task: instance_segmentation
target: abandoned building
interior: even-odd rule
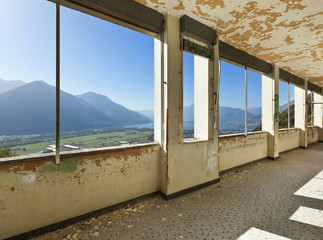
[[[221,174],[259,160],[270,159],[272,164],[279,164],[281,154],[287,151],[292,152],[301,148],[306,161],[311,158],[309,147],[313,144],[320,153],[318,161],[323,161],[323,31],[323,5],[321,0],[224,1],[182,0],[170,1],[158,0],[50,0],[49,2],[56,10],[56,138],[56,145],[51,145],[53,152],[27,156],[15,156],[0,159],[0,239],[14,237],[99,210],[115,206],[122,206],[130,201],[160,195],[163,199],[170,200],[221,182]],[[60,10],[61,6],[96,17],[150,36],[154,38],[154,142],[127,145],[123,140],[124,146],[81,149],[70,144],[73,151],[59,152],[60,74]],[[237,134],[219,135],[220,76],[221,72],[220,61],[226,62],[261,74],[261,129],[251,132],[245,127],[245,131]],[[183,51],[194,55],[194,137],[183,138]],[[279,125],[279,81],[295,87],[294,116],[294,126],[290,124],[288,111],[288,126],[282,130]],[[245,73],[244,85],[248,84],[248,77]],[[311,124],[307,124],[310,111]]]

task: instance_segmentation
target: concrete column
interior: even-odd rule
[[[299,128],[301,130],[300,133],[300,147],[306,148],[307,146],[307,115],[308,115],[307,111],[308,107],[306,103],[307,93],[308,88],[307,85],[307,80],[304,80],[304,85],[302,86],[303,87],[295,86],[295,128]]]
[[[323,140],[323,104],[314,104],[314,126],[318,126],[319,128],[318,132],[319,138],[318,140],[322,142]],[[314,94],[314,102],[323,102],[323,89],[321,94],[315,93]]]
[[[209,59],[195,55],[194,58],[194,136],[195,138],[207,140],[208,138],[208,129],[209,123],[208,125],[209,120],[208,116],[209,108],[209,97],[207,93],[209,92]]]
[[[162,79],[158,77],[161,76],[161,69],[155,63],[155,90],[157,91],[157,95],[155,95],[155,109],[161,108],[160,113],[159,110],[155,113],[155,117],[164,121],[164,131],[158,129],[154,131],[157,133],[156,140],[162,136],[164,136],[164,141],[160,162],[160,190],[166,195],[168,195],[171,187],[171,178],[176,172],[176,168],[173,166],[178,154],[179,145],[182,144],[183,128],[183,120],[182,97],[183,93],[182,86],[182,54],[180,46],[179,19],[170,15],[165,15],[165,27],[163,35],[164,43],[162,52],[160,49],[162,43],[155,39],[155,61],[160,59],[164,61],[164,75],[164,84],[161,84]],[[158,104],[164,105],[164,108],[159,106]],[[163,86],[163,88],[159,88],[159,86]],[[163,112],[164,118],[162,115]]]
[[[219,172],[219,115],[219,97],[220,73],[219,68],[220,64],[219,45],[220,44],[218,44],[213,47],[214,53],[214,61],[209,61],[209,73],[210,77],[209,98],[209,104],[210,108],[209,109],[209,139],[211,139],[212,147],[214,150],[217,161],[218,170]]]
[[[279,68],[274,65],[272,74],[262,75],[262,131],[268,131],[268,146],[267,144],[268,157],[274,159],[279,157],[278,141],[279,125],[279,118],[278,120],[279,114]]]

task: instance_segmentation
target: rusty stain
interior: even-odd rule
[[[175,10],[185,10],[185,7],[183,3],[183,0],[178,0],[178,5],[173,8]]]
[[[143,5],[147,5],[147,0],[137,0],[135,1]]]
[[[101,165],[101,161],[99,160],[95,160],[95,163],[97,167],[103,167]]]
[[[40,175],[36,177],[36,180],[39,182],[41,182],[46,179],[46,176],[42,175]]]
[[[126,172],[125,166],[121,166],[123,167],[120,169],[120,171],[124,176]]]
[[[106,151],[102,152],[87,154],[80,156],[81,160],[85,162],[89,160],[95,160],[96,165],[100,167],[101,161],[101,160],[105,159],[114,158],[119,160],[123,159],[126,161],[130,158],[136,158],[141,156],[144,154],[152,153],[156,151],[156,145],[152,145],[150,146],[138,146],[131,148],[126,148],[110,149]]]
[[[81,184],[80,179],[81,177],[79,172],[77,173],[72,177],[75,179],[76,179],[79,185]]]
[[[288,44],[293,44],[294,42],[290,35],[289,35],[285,38],[285,42]]]
[[[29,171],[36,172],[37,170],[37,169],[50,162],[54,164],[54,160],[50,159],[36,160],[29,159],[31,160],[25,161],[15,161],[5,162],[0,164],[0,171],[17,173],[23,171]]]
[[[160,2],[157,0],[150,0],[151,3],[157,4],[157,6],[160,5],[165,5],[165,2]]]
[[[13,191],[15,190],[15,187],[11,187],[10,190]]]
[[[215,9],[218,5],[220,8],[224,8],[225,6],[224,1],[222,0],[196,0],[196,5],[207,5],[211,8],[209,9]]]
[[[86,169],[84,168],[80,170],[83,174],[84,173]]]

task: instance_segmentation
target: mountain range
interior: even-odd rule
[[[19,80],[13,81],[8,81],[0,79],[0,107],[1,111],[0,126],[0,135],[11,135],[49,133],[55,131],[55,104],[56,88],[42,81],[36,81],[28,83]],[[60,127],[62,131],[75,131],[87,129],[113,127],[150,123],[154,120],[154,111],[146,110],[137,112],[130,110],[123,106],[114,102],[106,96],[92,92],[90,92],[75,96],[61,90],[60,95],[61,108],[60,113],[61,118]],[[244,122],[245,114],[244,110],[239,108],[233,108],[220,106],[219,119],[221,124],[238,124]],[[248,109],[248,121],[253,122],[261,122],[261,107],[257,107]],[[184,122],[194,122],[194,104],[184,107]],[[280,106],[280,113],[287,108],[287,104]],[[291,101],[291,105],[295,102]]]
[[[12,89],[0,94],[0,107],[1,111],[0,126],[0,135],[10,135],[33,134],[55,132],[55,104],[56,88],[42,81],[35,81],[16,87],[12,88],[13,84],[6,85],[4,89]],[[60,118],[61,116],[60,127],[61,131],[75,131],[94,128],[116,127],[120,126],[138,124],[150,123],[152,121],[139,113],[130,110],[112,101],[108,98],[102,95],[93,93],[87,93],[77,96],[65,92],[60,90]]]
[[[219,109],[219,121],[224,124],[227,123],[239,123],[244,122],[245,118],[245,111],[239,108],[233,108],[220,106]],[[183,118],[184,122],[194,122],[194,104],[191,105],[187,106],[184,107],[184,109]],[[256,110],[256,114],[251,113],[248,109],[248,114],[247,116],[248,120],[252,120],[256,119],[257,120],[261,120],[261,107],[260,109],[260,115]]]

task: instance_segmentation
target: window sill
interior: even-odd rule
[[[92,148],[79,150],[69,151],[65,151],[60,153],[60,157],[67,157],[84,155],[88,155],[107,152],[116,151],[121,151],[130,149],[143,147],[150,146],[156,146],[160,144],[157,142],[152,142],[150,143],[146,143],[133,145],[123,146],[108,147],[102,148]],[[45,159],[49,159],[54,161],[56,156],[55,151],[54,153],[34,154],[27,155],[23,156],[8,157],[4,158],[0,158],[0,164],[2,164],[17,161],[29,161]]]
[[[241,136],[245,137],[245,133],[233,133],[235,134],[231,134],[219,135],[219,138],[234,137]],[[268,131],[257,131],[253,132],[247,132],[247,136],[252,135],[265,133]]]
[[[209,140],[207,139],[192,138],[185,138],[184,140],[183,138],[183,143],[186,144],[197,143],[202,142],[206,142]]]

